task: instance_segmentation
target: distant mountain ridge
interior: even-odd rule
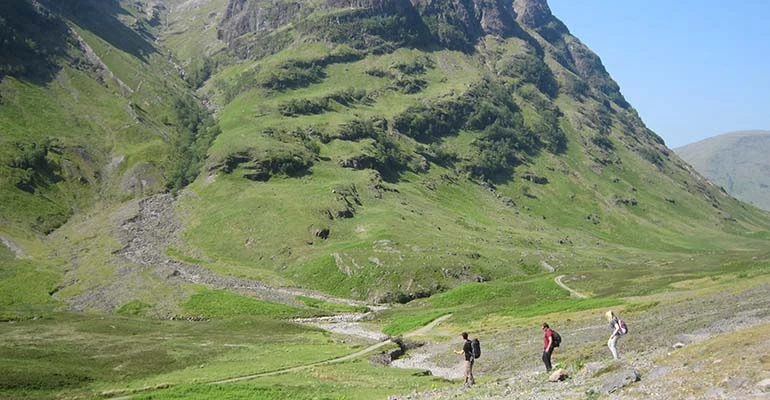
[[[729,193],[737,198],[755,205],[770,212],[770,131],[764,130],[755,131],[737,131],[712,137],[674,149],[680,157],[689,163],[698,171],[723,188]]]

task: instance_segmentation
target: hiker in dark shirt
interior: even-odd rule
[[[554,347],[553,332],[547,323],[543,323],[542,328],[544,332],[544,339],[543,352],[542,359],[545,365],[546,371],[549,372],[552,370],[551,357]]]
[[[463,338],[464,342],[462,350],[456,350],[455,353],[458,354],[464,354],[465,358],[464,369],[464,386],[469,386],[475,384],[475,380],[473,374],[473,370],[474,360],[472,342],[469,338],[467,332],[462,332],[461,337]]]

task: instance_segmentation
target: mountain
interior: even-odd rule
[[[16,0],[4,10],[3,33],[14,41],[3,70],[1,122],[3,129],[3,239],[17,247],[50,245],[57,249],[50,261],[51,281],[33,291],[72,308],[112,311],[135,299],[150,305],[149,314],[175,314],[190,293],[188,286],[204,275],[212,288],[228,289],[238,285],[222,283],[232,276],[280,286],[297,286],[341,297],[380,302],[404,302],[446,291],[463,283],[525,277],[542,269],[589,273],[610,264],[633,265],[641,252],[658,261],[754,238],[753,232],[766,231],[769,216],[744,206],[695,172],[643,123],[597,57],[553,15],[545,1],[439,0],[190,1],[104,2],[85,0],[34,2]],[[46,24],[60,29],[55,42],[37,27]],[[167,286],[171,297],[159,301],[156,288]],[[173,197],[149,197],[169,191]],[[155,238],[150,227],[166,234]]]
[[[0,398],[82,398],[140,396],[167,398],[379,398],[418,390],[427,396],[454,383],[431,376],[454,367],[451,348],[460,331],[479,333],[485,349],[479,367],[483,392],[458,393],[458,397],[507,398],[542,387],[535,371],[541,322],[550,321],[566,339],[557,360],[572,372],[585,371],[563,397],[557,384],[547,387],[549,398],[597,398],[603,378],[616,372],[643,371],[646,381],[627,393],[631,398],[721,395],[746,398],[767,367],[766,341],[748,339],[766,334],[770,214],[737,200],[694,170],[645,125],[597,56],[552,13],[545,0],[11,0],[0,3],[0,298]],[[604,322],[597,319],[610,307],[622,313],[637,336],[627,342],[629,357],[616,363],[603,360]],[[429,335],[423,371],[380,368],[363,357],[375,352],[380,363],[421,345],[402,338]]]
[[[693,143],[674,149],[676,153],[695,168],[699,172],[737,198],[766,210],[770,210],[770,162],[766,156],[770,150],[770,131],[739,131],[716,136]]]

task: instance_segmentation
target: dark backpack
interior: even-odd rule
[[[480,358],[481,352],[480,344],[479,340],[477,338],[473,339],[471,343],[472,351],[473,358],[476,359]]]
[[[552,335],[552,343],[554,348],[557,347],[559,347],[562,340],[561,336],[555,331],[556,330],[551,329]]]

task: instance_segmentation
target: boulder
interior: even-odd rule
[[[755,385],[757,389],[764,393],[770,393],[770,378],[762,380]]]
[[[602,369],[606,367],[605,363],[596,361],[598,362],[590,362],[586,363],[583,367],[577,374],[577,376],[584,379],[589,378],[595,377]]]
[[[562,381],[568,378],[568,374],[566,370],[560,368],[555,370],[550,374],[549,379],[550,382],[555,382]]]
[[[604,380],[604,382],[601,388],[602,393],[608,394],[613,393],[620,389],[640,380],[640,373],[635,369],[630,369],[617,372],[607,376]]]

